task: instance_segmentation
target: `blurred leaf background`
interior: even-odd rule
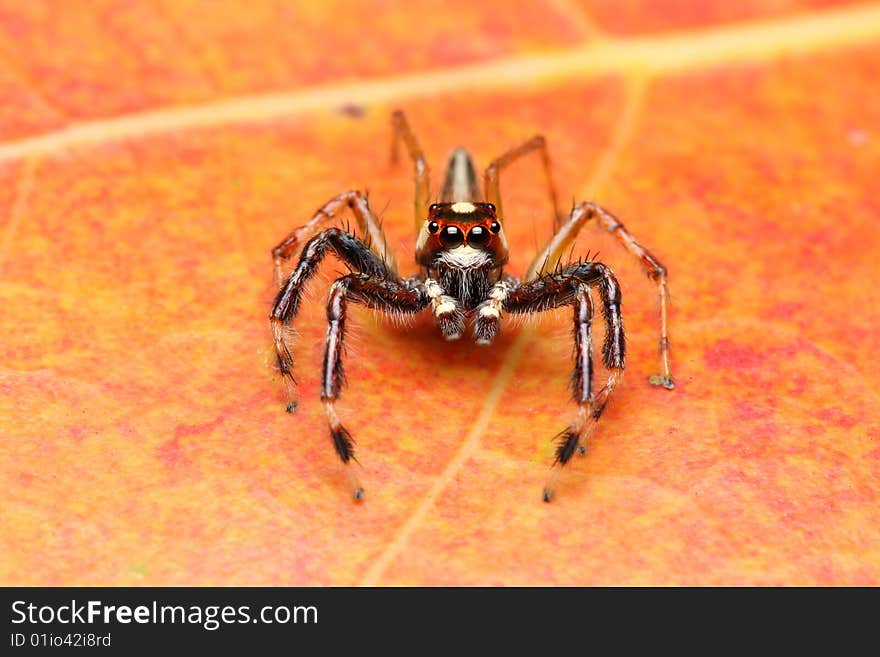
[[[0,3],[0,351],[0,582],[26,585],[679,584],[880,584],[880,411],[877,172],[880,164],[880,5],[834,1],[604,0],[363,2],[37,1]],[[630,347],[627,372],[585,457],[569,464],[554,504],[539,501],[554,436],[575,413],[565,386],[571,365],[569,312],[557,312],[530,325],[508,325],[492,350],[443,342],[428,321],[405,330],[355,309],[341,413],[357,439],[367,499],[353,505],[332,450],[317,393],[324,324],[323,291],[342,266],[329,260],[297,323],[301,410],[287,416],[274,372],[266,317],[272,297],[269,248],[328,198],[345,189],[368,189],[406,271],[412,271],[411,171],[388,166],[389,113],[405,109],[439,177],[448,149],[463,143],[482,164],[537,132],[546,135],[563,200],[593,199],[613,209],[670,270],[674,393],[647,385],[656,365],[656,301],[653,286],[607,236],[587,231],[577,253],[597,250],[621,277]],[[522,161],[503,181],[514,272],[521,272],[551,227],[537,162]]]

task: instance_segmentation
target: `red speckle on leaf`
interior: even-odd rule
[[[843,429],[851,429],[859,422],[856,418],[845,413],[837,406],[818,409],[817,414],[818,418],[825,422]]]
[[[717,342],[706,351],[704,358],[707,367],[714,369],[729,369],[741,371],[760,367],[765,361],[760,352],[752,346],[741,344],[729,339],[725,339]]]
[[[167,467],[171,468],[181,464],[183,453],[180,442],[180,438],[176,436],[157,447],[157,456],[164,462]]]
[[[175,439],[191,436],[196,436],[208,433],[212,431],[223,424],[224,420],[221,416],[211,421],[198,424],[181,424],[175,427],[174,432]]]

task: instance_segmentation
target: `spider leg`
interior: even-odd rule
[[[495,205],[498,218],[503,221],[502,203],[499,180],[501,172],[518,159],[532,152],[538,151],[541,157],[550,199],[553,209],[554,229],[558,229],[562,221],[562,216],[559,211],[556,189],[553,181],[551,164],[547,149],[546,140],[543,135],[537,135],[516,147],[509,150],[491,162],[485,170],[484,183],[486,200]]]
[[[269,316],[278,366],[286,392],[288,413],[297,409],[297,398],[293,374],[293,360],[285,329],[290,326],[298,311],[306,283],[312,278],[328,250],[333,252],[354,271],[389,278],[396,276],[386,261],[381,258],[365,243],[355,236],[339,228],[333,227],[324,230],[307,242],[300,255],[299,262],[278,292]]]
[[[550,501],[554,494],[558,477],[562,469],[582,444],[592,435],[625,366],[625,341],[621,313],[621,296],[619,284],[610,269],[601,263],[585,262],[569,266],[559,271],[549,273],[511,289],[504,303],[504,309],[511,313],[533,313],[568,305],[573,306],[574,316],[575,366],[571,381],[575,400],[579,407],[576,420],[559,435],[555,459],[543,491],[544,501]],[[602,353],[603,362],[609,373],[607,381],[598,394],[594,394],[593,385],[592,325],[593,311],[592,287],[598,291],[603,307],[606,327]]]
[[[604,228],[613,234],[626,250],[637,258],[646,274],[658,285],[660,323],[659,354],[659,374],[650,376],[649,380],[651,384],[661,386],[670,390],[675,387],[670,367],[670,347],[667,320],[668,297],[667,270],[652,253],[643,247],[614,215],[595,203],[584,202],[575,206],[568,221],[556,233],[534,259],[527,271],[526,280],[531,280],[545,273],[556,269],[560,260],[572,245],[580,230],[589,220],[596,218]]]
[[[308,222],[292,231],[271,251],[274,261],[275,283],[279,288],[283,281],[282,267],[284,262],[290,258],[298,249],[303,244],[345,208],[349,208],[355,217],[360,231],[369,247],[379,258],[383,260],[390,271],[396,272],[397,268],[393,253],[388,245],[381,223],[369,205],[367,196],[359,191],[347,191],[331,199],[315,212]]]
[[[403,112],[399,110],[392,112],[392,126],[393,132],[391,150],[391,162],[394,166],[399,160],[398,150],[400,140],[404,142],[410,158],[413,163],[415,188],[414,208],[415,226],[416,234],[418,234],[427,215],[430,196],[430,169],[421,147]]]
[[[328,325],[325,341],[323,368],[321,383],[321,398],[327,414],[331,436],[337,454],[345,466],[350,480],[354,499],[359,501],[363,496],[363,488],[351,465],[354,458],[354,442],[350,433],[342,424],[336,412],[335,405],[345,384],[343,361],[347,304],[349,300],[376,309],[391,313],[414,314],[427,307],[428,300],[423,290],[407,285],[404,281],[379,275],[353,273],[340,278],[332,285],[327,302],[327,315]]]

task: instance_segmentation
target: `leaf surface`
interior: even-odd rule
[[[63,20],[38,2],[0,6],[0,85],[9,100],[0,112],[0,364],[0,525],[0,581],[9,584],[113,585],[592,584],[880,584],[880,380],[874,355],[880,351],[876,174],[880,160],[880,101],[872,89],[880,75],[880,11],[873,5],[751,2],[730,14],[727,3],[667,3],[660,21],[655,3],[585,2],[538,2],[514,13],[483,2],[441,12],[428,1],[373,17],[351,2],[293,11],[286,3],[250,2],[247,12],[201,2],[93,3]],[[406,109],[439,179],[449,148],[465,144],[482,164],[535,133],[546,135],[562,200],[595,199],[613,210],[670,270],[674,392],[647,385],[656,367],[656,291],[609,236],[588,230],[573,256],[597,252],[621,278],[629,343],[627,373],[584,457],[571,460],[553,505],[539,500],[556,435],[575,415],[566,386],[571,366],[570,312],[562,310],[524,325],[508,323],[492,349],[443,341],[428,320],[402,328],[355,308],[346,365],[349,381],[338,408],[356,440],[368,498],[353,505],[330,443],[318,395],[326,287],[343,267],[328,259],[297,320],[297,366],[303,402],[296,415],[284,414],[266,319],[272,295],[269,248],[331,196],[348,188],[368,189],[406,271],[412,272],[411,171],[388,165],[390,110]],[[551,228],[537,161],[522,161],[502,180],[514,272],[521,273]]]

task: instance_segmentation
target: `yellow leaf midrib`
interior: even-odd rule
[[[705,70],[740,62],[765,60],[780,56],[880,42],[880,5],[872,4],[800,14],[788,17],[657,35],[602,38],[584,45],[553,52],[513,55],[466,65],[358,81],[323,85],[284,92],[249,95],[208,102],[200,105],[154,109],[138,113],[78,123],[35,136],[0,144],[0,161],[9,161],[35,155],[50,155],[67,149],[184,130],[245,122],[269,121],[305,113],[333,110],[347,104],[372,105],[471,89],[505,89],[515,92],[520,89],[610,74],[644,77],[680,72]]]

